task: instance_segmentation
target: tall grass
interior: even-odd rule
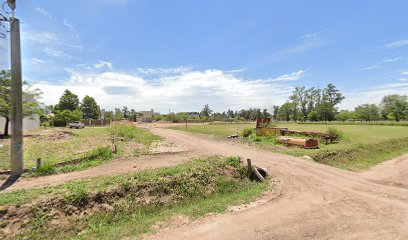
[[[110,133],[112,137],[122,137],[126,139],[134,140],[140,143],[147,144],[149,144],[155,140],[159,140],[162,139],[158,136],[151,133],[147,130],[139,128],[136,127],[133,123],[129,122],[112,122],[108,128],[108,130]]]

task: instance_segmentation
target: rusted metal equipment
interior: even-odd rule
[[[278,136],[282,135],[282,131],[285,131],[289,129],[285,128],[275,128],[277,127],[272,128],[262,127],[258,127],[260,128],[256,128],[256,135],[259,136],[280,135]]]
[[[290,134],[302,135],[304,136],[315,137],[319,137],[327,143],[332,143],[338,141],[338,136],[334,134],[330,134],[315,132],[297,131],[289,130],[287,129],[283,131],[282,130],[281,135],[284,136]]]
[[[271,120],[271,118],[263,117],[259,117],[258,119],[257,117],[256,128],[266,127],[270,122]]]
[[[280,143],[288,145],[299,146],[310,149],[311,148],[318,148],[318,144],[319,144],[318,140],[314,139],[306,139],[290,137],[284,136],[282,136],[278,138],[278,139]]]

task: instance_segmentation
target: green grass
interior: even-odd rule
[[[0,193],[0,206],[8,208],[12,205],[17,207],[28,208],[31,213],[30,223],[19,234],[17,238],[36,239],[69,239],[119,239],[129,237],[135,238],[139,237],[144,233],[154,231],[153,226],[158,222],[165,222],[178,215],[184,215],[192,219],[199,217],[211,212],[216,213],[225,211],[228,206],[249,202],[270,187],[268,182],[262,183],[251,181],[247,178],[246,171],[239,163],[240,159],[233,156],[233,158],[213,158],[197,160],[172,167],[161,168],[134,173],[107,177],[101,177],[73,182],[45,188],[38,188],[27,190],[20,190],[9,193]],[[97,204],[107,203],[114,208],[110,211],[97,210],[93,215],[82,218],[76,217],[73,209],[91,209]],[[49,225],[53,215],[49,215],[50,207],[66,213],[65,218],[69,224],[57,225]],[[145,198],[152,199],[147,202],[139,202]],[[45,211],[42,206],[49,204]],[[161,201],[169,197],[169,201]],[[24,204],[30,204],[29,208]]]
[[[178,126],[170,127],[173,129],[191,132],[211,135],[217,137],[223,138],[230,135],[237,135],[241,134],[244,129],[248,127],[255,127],[255,124],[251,123],[244,123],[240,124],[230,123],[224,123],[218,124],[212,123],[214,124],[188,124],[187,129],[186,129],[184,125],[182,126]]]
[[[123,155],[127,151],[128,154],[133,154],[132,142],[142,143],[145,149],[149,149],[151,142],[162,139],[145,129],[141,129],[131,125],[131,129],[122,128],[126,136],[126,141],[115,141],[119,151],[113,156],[110,150],[111,140],[111,134],[106,127],[89,127],[82,129],[56,128],[43,128],[29,133],[29,136],[24,139],[24,167],[30,169],[36,165],[36,159],[40,157],[43,164],[43,168],[30,176],[46,175],[61,172],[68,172],[75,171],[97,166],[119,156]],[[9,149],[9,140],[3,140],[0,144],[5,144],[5,147],[0,148],[0,169],[9,169],[10,164]],[[62,130],[72,134],[66,137],[54,139]],[[141,151],[139,155],[147,153],[149,151]]]
[[[329,144],[320,143],[319,149],[305,149],[297,147],[288,147],[278,144],[275,137],[258,137],[251,135],[252,138],[246,139],[247,143],[252,144],[260,148],[274,152],[296,156],[310,156],[319,162],[345,169],[354,170],[366,169],[381,162],[408,152],[408,127],[402,126],[372,125],[363,125],[331,124],[327,125],[323,124],[302,124],[279,122],[277,127],[285,127],[292,130],[303,131],[325,132],[334,127],[345,134],[339,143]],[[206,125],[204,129],[202,125],[191,125],[186,129],[180,126],[172,128],[179,130],[212,135],[218,137],[224,138],[229,135],[236,134],[236,125]],[[239,133],[242,134],[242,130],[249,127],[255,128],[255,123],[250,124],[240,124]]]

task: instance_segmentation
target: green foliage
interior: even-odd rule
[[[389,95],[384,97],[381,103],[382,113],[384,117],[385,115],[388,119],[397,121],[398,122],[402,119],[408,119],[408,97],[404,95],[392,94],[394,95]]]
[[[61,97],[60,97],[58,105],[56,110],[68,110],[72,111],[80,109],[79,108],[79,100],[78,96],[67,89],[66,89]]]
[[[200,113],[200,117],[207,119],[212,115],[210,114],[214,111],[210,109],[208,104],[205,104],[204,108],[202,109]]]
[[[49,162],[43,162],[40,166],[39,168],[35,169],[34,175],[36,176],[40,176],[53,174],[56,173],[56,169],[55,165]]]
[[[8,128],[9,122],[11,115],[10,95],[11,91],[11,72],[8,70],[0,70],[0,117],[4,117],[6,121],[3,132],[4,136],[8,136]],[[24,91],[23,92],[23,114],[26,118],[35,114],[40,115],[41,111],[40,105],[38,101],[42,93],[39,89],[29,89],[30,85],[24,81],[23,84]]]
[[[245,128],[242,132],[242,135],[245,137],[247,137],[253,133],[254,131],[254,129],[249,127]]]
[[[355,109],[355,115],[356,119],[358,119],[362,121],[376,121],[380,120],[381,116],[380,115],[380,109],[374,104],[364,104],[357,106]]]
[[[78,121],[82,119],[82,112],[78,109],[72,111],[70,110],[56,110],[54,111],[54,115],[51,119],[52,123],[53,121],[54,126],[64,126],[68,123],[74,121]]]
[[[156,140],[160,140],[162,138],[158,137],[160,136],[154,135],[147,130],[139,128],[136,127],[133,123],[124,121],[122,122],[112,122],[108,128],[109,133],[110,132],[111,136],[118,137],[122,137],[127,139],[131,139],[141,143],[148,144]]]
[[[176,166],[156,169],[122,175],[96,178],[72,182],[51,187],[17,191],[12,193],[0,193],[1,204],[16,204],[16,195],[20,200],[18,205],[30,202],[33,210],[30,221],[15,237],[20,238],[27,237],[31,239],[62,239],[79,237],[83,239],[119,239],[131,237],[138,238],[141,234],[151,231],[157,222],[166,222],[174,216],[183,215],[194,218],[210,213],[219,213],[225,211],[228,206],[246,203],[258,196],[269,187],[269,182],[260,183],[255,181],[251,181],[244,175],[240,174],[243,168],[239,164],[239,158],[212,158],[193,161]],[[54,216],[46,211],[56,210],[66,213],[65,220],[62,225],[57,222],[49,224]],[[44,212],[38,200],[39,198],[48,200],[50,208]],[[101,204],[112,206],[111,211],[98,208]],[[85,217],[78,217],[79,212],[90,212],[93,214]]]
[[[339,140],[339,141],[344,139],[345,137],[345,135],[344,131],[342,131],[335,127],[329,127],[326,131],[327,135],[328,134],[336,135],[337,136],[337,140]]]
[[[100,108],[93,97],[87,95],[83,98],[80,108],[81,112],[82,111],[84,120],[85,119],[98,119],[100,115]]]

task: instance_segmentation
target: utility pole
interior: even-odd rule
[[[11,90],[11,131],[12,129],[11,138],[11,176],[16,177],[20,176],[23,172],[23,122],[22,99],[22,76],[21,61],[20,38],[20,23],[18,19],[14,17],[15,4],[15,0],[8,0],[8,5],[12,11],[12,15],[10,19],[10,28],[11,64],[11,73],[12,77]]]

